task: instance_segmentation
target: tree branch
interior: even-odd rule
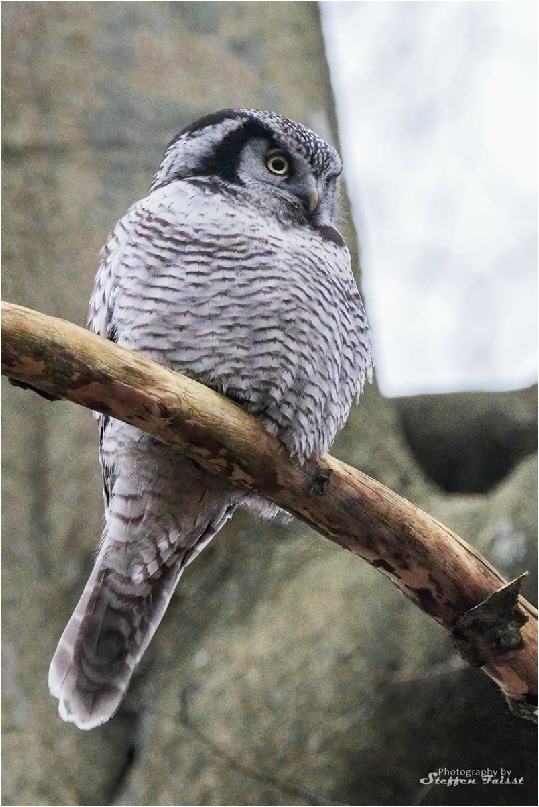
[[[374,480],[328,455],[302,465],[289,459],[279,441],[267,434],[259,422],[233,403],[200,384],[72,324],[13,304],[2,303],[2,375],[54,398],[62,398],[123,420],[182,450],[209,472],[225,476],[238,486],[259,492],[339,545],[360,556],[390,578],[406,596],[447,629],[464,657],[495,680],[517,713],[530,718],[537,700],[537,611],[518,594],[519,581],[508,584],[491,565],[454,533],[406,500]]]

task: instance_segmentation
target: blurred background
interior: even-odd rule
[[[528,2],[322,2],[321,9],[327,53],[336,98],[342,148],[347,170],[352,206],[362,248],[363,283],[376,333],[379,384],[383,394],[394,395],[476,389],[494,390],[521,387],[537,380],[537,4]]]
[[[195,118],[228,105],[272,109],[303,122],[340,147],[345,158],[347,188],[360,238],[361,262],[347,195],[343,197],[342,225],[373,326],[378,361],[376,383],[367,390],[331,451],[427,510],[479,549],[509,579],[529,569],[525,595],[535,598],[537,527],[537,394],[535,362],[536,176],[536,3],[88,2],[6,2],[2,4],[3,202],[3,297],[83,325],[100,248],[114,223],[147,189],[170,137]],[[86,734],[60,721],[46,685],[49,660],[88,575],[101,530],[102,508],[96,427],[89,412],[63,402],[50,403],[3,380],[3,542],[2,546],[3,804],[537,804],[535,729],[510,714],[496,686],[460,660],[444,631],[399,594],[386,577],[296,522],[286,527],[238,515],[187,571],[118,713],[107,725]],[[420,781],[439,769],[503,769],[523,778],[522,785],[425,786]]]

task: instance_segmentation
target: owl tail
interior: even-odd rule
[[[190,535],[187,546],[171,553],[158,567],[157,560],[144,565],[125,564],[126,545],[105,541],[80,600],[60,640],[49,670],[49,687],[51,694],[59,699],[59,714],[66,721],[75,723],[80,729],[91,729],[107,721],[117,709],[127,688],[135,668],[148,645],[161,620],[185,566],[202,550],[233,512],[235,506],[231,503],[220,511],[196,536]]]

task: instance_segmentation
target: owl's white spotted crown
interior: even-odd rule
[[[169,143],[165,156],[152,184],[152,191],[175,180],[189,177],[215,175],[233,182],[235,178],[235,170],[241,149],[251,138],[262,138],[271,141],[275,147],[298,154],[308,162],[314,174],[337,176],[342,172],[342,163],[335,149],[306,126],[273,112],[245,109],[225,109],[206,116],[188,125]]]
[[[310,129],[301,124],[270,111],[255,111],[250,114],[258,116],[261,120],[266,121],[273,133],[277,130],[281,130],[283,134],[283,146],[294,146],[308,161],[315,171],[326,172],[332,172],[339,175],[342,170],[342,164],[339,156],[335,149]]]

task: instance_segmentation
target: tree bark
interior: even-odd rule
[[[265,432],[261,424],[235,404],[202,385],[101,338],[73,324],[19,306],[2,303],[2,373],[18,383],[55,398],[62,398],[123,420],[184,451],[208,471],[228,477],[236,486],[259,492],[336,543],[367,561],[388,577],[414,603],[449,630],[462,655],[498,683],[515,712],[532,718],[537,700],[537,611],[518,594],[519,580],[510,584],[461,538],[415,506],[370,477],[328,455],[301,465],[289,459],[279,441]]]

